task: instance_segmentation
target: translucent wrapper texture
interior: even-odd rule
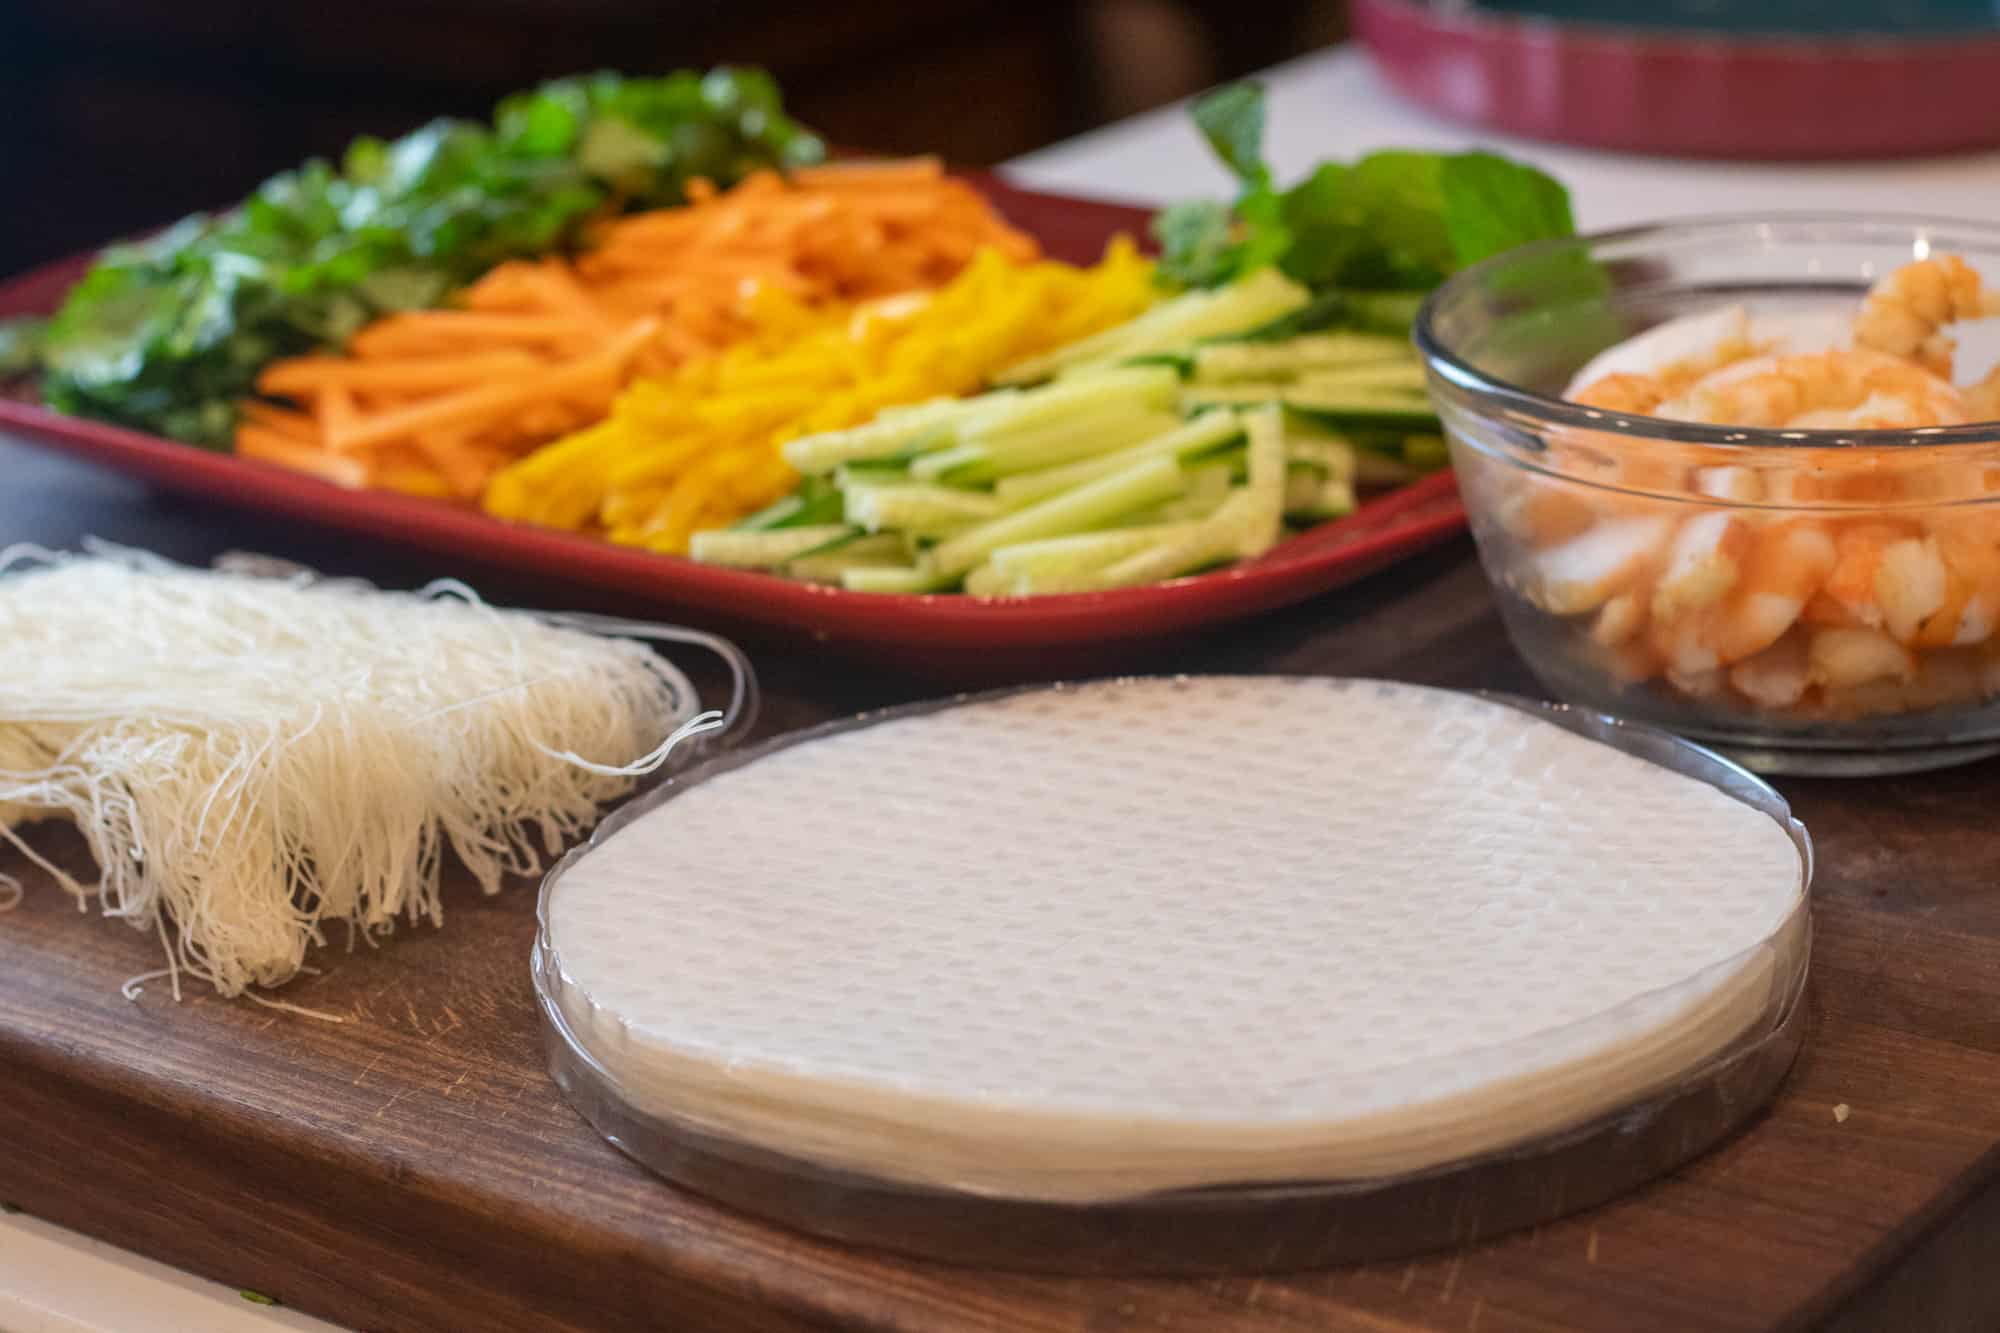
[[[1809,848],[1780,800],[1738,769],[1668,737],[1567,710],[1374,681],[1233,677],[1133,680],[1028,690],[862,717],[705,765],[617,815],[545,883],[535,971],[562,1078],[580,1105],[618,1110],[620,1146],[672,1174],[686,1144],[897,1191],[1075,1208],[1309,1184],[1347,1192],[1544,1143],[1676,1088],[1770,1038],[1797,996],[1807,960]]]

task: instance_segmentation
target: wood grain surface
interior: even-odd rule
[[[997,1274],[901,1260],[790,1235],[659,1183],[601,1141],[561,1101],[545,1075],[525,960],[533,926],[529,885],[487,900],[462,883],[448,896],[446,929],[408,931],[375,950],[328,954],[285,998],[346,1016],[339,1026],[192,993],[177,1005],[159,981],[128,1003],[119,983],[158,964],[157,943],[121,925],[81,915],[16,854],[0,852],[0,869],[25,880],[26,902],[0,925],[0,1201],[359,1329],[414,1331],[860,1328],[884,1330],[1546,1330],[1989,1329],[2000,1325],[2000,1195],[1992,1189],[2000,1137],[2000,864],[1988,806],[2000,765],[1889,780],[1781,783],[1820,848],[1811,1035],[1770,1114],[1711,1155],[1639,1193],[1569,1220],[1460,1252],[1354,1269],[1258,1279],[1120,1281]],[[1316,603],[1156,652],[1148,669],[1341,673],[1536,691],[1502,636],[1469,545],[1460,541]],[[496,599],[543,605],[589,597],[350,545],[163,496],[111,475],[0,441],[0,540],[72,545],[89,533],[200,561],[228,548],[256,549],[401,586],[447,572],[473,577]],[[768,687],[765,733],[940,690],[920,678],[828,666],[807,644],[750,644]],[[77,838],[51,830],[37,844],[80,870],[88,864]]]

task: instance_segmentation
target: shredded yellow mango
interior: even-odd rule
[[[605,421],[552,443],[498,472],[486,491],[484,507],[498,517],[572,530],[599,532],[616,542],[683,554],[694,531],[725,525],[788,494],[799,481],[778,450],[788,438],[865,423],[885,407],[974,392],[1006,366],[1132,318],[1155,299],[1151,265],[1126,237],[1118,237],[1097,265],[1085,268],[1049,261],[1021,265],[987,249],[945,287],[847,307],[807,308],[779,291],[762,292],[749,309],[750,336],[720,354],[688,363],[663,378],[638,381],[619,397]]]

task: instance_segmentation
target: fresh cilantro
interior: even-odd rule
[[[569,247],[604,212],[677,204],[693,177],[728,185],[754,169],[808,164],[824,157],[823,144],[785,116],[774,81],[759,71],[725,69],[638,80],[605,74],[560,80],[501,102],[490,124],[440,120],[393,141],[357,138],[336,164],[317,160],[268,181],[226,215],[192,217],[148,243],[108,248],[49,323],[38,347],[44,399],[56,407],[212,447],[228,445],[237,402],[251,391],[258,370],[273,358],[338,345],[384,313],[435,305],[500,261]]]

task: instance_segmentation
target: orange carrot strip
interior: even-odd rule
[[[344,429],[327,428],[329,446],[345,451],[407,438],[419,432],[483,420],[511,411],[520,405],[576,385],[615,376],[618,367],[656,327],[656,320],[642,320],[623,331],[596,355],[580,361],[481,386],[410,407],[353,422]]]
[[[920,156],[906,159],[868,160],[840,162],[798,169],[792,173],[792,180],[802,186],[831,187],[879,187],[936,181],[943,177],[942,161],[934,156]]]
[[[312,445],[317,445],[320,433],[318,422],[308,414],[251,399],[238,403],[239,417],[247,422]]]
[[[351,340],[350,350],[363,357],[389,356],[438,347],[472,347],[482,343],[509,343],[542,344],[559,343],[590,335],[593,330],[575,320],[535,314],[512,314],[477,311],[441,310],[392,315],[362,330]]]
[[[455,387],[487,376],[515,372],[538,364],[534,358],[523,351],[506,350],[412,360],[363,361],[331,356],[304,356],[276,362],[261,373],[256,384],[261,393],[302,398],[335,385],[359,392],[416,391]]]
[[[252,424],[242,424],[237,427],[235,438],[235,452],[243,456],[301,471],[350,489],[360,489],[370,483],[369,468],[358,460],[328,453],[314,448],[268,428]]]

